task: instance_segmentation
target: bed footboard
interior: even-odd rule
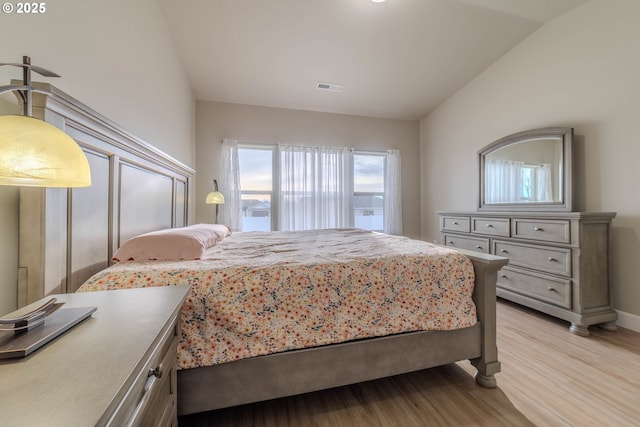
[[[478,323],[472,327],[450,331],[423,331],[363,340],[261,356],[218,365],[178,371],[178,415],[184,415],[335,387],[433,367],[462,360],[469,359],[477,369],[476,381],[481,387],[496,387],[495,374],[500,371],[496,342],[496,288],[497,272],[508,263],[508,259],[490,255],[461,251],[471,259],[475,273],[475,285],[473,298],[477,308]]]
[[[496,340],[496,294],[497,272],[509,262],[508,258],[456,249],[470,258],[473,264],[475,273],[475,284],[473,298],[476,305],[478,320],[481,326],[481,357],[471,359],[472,364],[476,367],[477,371],[475,379],[478,384],[484,387],[493,388],[497,385],[495,377],[496,373],[500,372],[500,364],[498,360]]]

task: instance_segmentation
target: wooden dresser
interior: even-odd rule
[[[578,335],[589,336],[588,326],[598,324],[608,329],[615,329],[617,314],[612,308],[609,279],[609,244],[611,222],[616,213],[557,212],[515,213],[480,212],[439,212],[441,240],[444,245],[508,257],[511,262],[498,273],[497,295],[501,297],[571,322],[570,331]]]
[[[179,327],[178,319],[180,310],[188,291],[189,286],[167,286],[162,287],[54,295],[66,307],[97,306],[97,311],[93,315],[32,354],[24,358],[0,360],[0,424],[10,426],[127,426],[132,425],[177,426],[176,388],[176,356]]]

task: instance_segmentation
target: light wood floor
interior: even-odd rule
[[[478,387],[472,378],[473,368],[467,361],[408,374],[335,389],[188,416],[178,418],[180,427],[239,426],[272,426],[276,427],[323,426],[339,427],[414,426],[640,426],[640,334],[623,329],[612,333],[592,327],[590,337],[584,338],[569,334],[567,323],[501,300],[498,305],[498,347],[503,371],[497,375],[498,388],[491,390]]]

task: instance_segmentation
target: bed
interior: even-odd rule
[[[193,226],[151,232],[127,241],[113,256],[118,262],[88,279],[77,291],[82,292],[156,286],[192,285],[181,314],[181,336],[178,348],[179,386],[179,414],[186,414],[332,387],[464,359],[472,359],[478,368],[477,382],[485,386],[495,386],[494,374],[500,368],[497,360],[487,361],[483,353],[496,346],[492,342],[483,351],[483,322],[479,322],[473,295],[476,288],[474,266],[467,256],[452,250],[420,241],[357,229],[338,229],[291,232],[266,232],[232,233],[223,225],[198,224]]]
[[[182,228],[193,221],[190,209],[192,170],[140,141],[68,95],[50,87],[51,94],[40,100],[44,118],[62,127],[78,141],[90,160],[94,185],[87,189],[61,190],[21,189],[21,242],[19,295],[23,304],[55,292],[89,291],[100,287],[115,288],[114,281],[133,281],[125,286],[150,286],[192,283],[192,301],[183,312],[182,369],[178,373],[178,413],[182,415],[334,387],[408,372],[468,359],[477,368],[476,381],[484,387],[496,387],[495,374],[500,371],[496,343],[496,272],[508,262],[504,258],[476,253],[462,253],[415,240],[353,230],[332,230],[330,238],[304,235],[303,239],[324,250],[312,253],[306,248],[291,250],[300,243],[286,241],[272,251],[264,247],[246,265],[248,248],[257,249],[267,236],[232,234],[206,250],[197,260],[153,261],[123,261],[110,266],[119,248],[136,236],[159,230]],[[439,311],[455,314],[447,320],[422,314],[431,323],[420,324],[420,317],[407,319],[380,316],[376,321],[381,328],[371,336],[362,334],[345,313],[332,314],[341,321],[339,332],[320,331],[313,336],[290,339],[303,329],[314,329],[313,325],[306,323],[288,332],[281,346],[242,344],[261,351],[242,354],[220,351],[197,343],[198,347],[190,347],[208,326],[200,329],[189,324],[197,310],[194,305],[208,288],[202,282],[223,276],[236,277],[250,270],[259,270],[260,283],[272,283],[276,270],[306,280],[313,275],[310,271],[322,265],[317,274],[325,283],[307,286],[348,293],[349,285],[335,277],[349,269],[366,284],[376,283],[372,275],[393,265],[400,270],[412,263],[429,270],[420,254],[425,251],[450,259],[428,274],[418,268],[411,273],[442,303]],[[364,249],[372,258],[335,245],[353,238],[364,239],[363,233],[374,240]],[[437,287],[448,276],[454,276],[461,290],[456,297]],[[208,331],[202,341],[221,340],[222,336]],[[403,275],[395,273],[395,287],[408,284]],[[298,262],[300,250],[312,257],[305,263]],[[174,277],[174,281],[156,280],[162,274]],[[201,314],[212,307],[204,304],[198,308]],[[341,335],[340,339],[324,340],[330,334]],[[276,239],[291,238],[284,234],[274,233]],[[293,310],[294,323],[302,317]],[[307,312],[306,319],[312,322],[315,316]],[[222,252],[233,253],[222,261]],[[366,264],[375,265],[364,274]],[[249,328],[244,334],[257,333]]]

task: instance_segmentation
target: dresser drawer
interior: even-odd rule
[[[512,237],[542,241],[564,243],[570,243],[570,222],[567,220],[538,220],[513,218],[512,222]]]
[[[441,219],[441,229],[443,230],[463,232],[470,232],[470,217],[443,216]]]
[[[494,243],[494,255],[505,256],[510,259],[510,265],[525,267],[539,270],[543,272],[563,275],[569,277],[571,276],[571,249],[555,248],[544,246],[529,245],[496,240]]]
[[[174,424],[177,412],[176,399],[177,368],[176,363],[178,340],[176,338],[158,366],[158,375],[149,374],[145,386],[144,394],[138,403],[136,410],[129,421],[131,426],[170,426]]]
[[[510,233],[510,220],[507,218],[491,218],[473,217],[471,220],[471,232],[480,234],[509,237]]]
[[[174,323],[168,328],[152,348],[151,352],[139,370],[134,382],[126,393],[115,413],[107,425],[119,426],[124,425],[130,426],[157,425],[165,424],[160,418],[164,416],[166,407],[176,408],[176,365],[178,338],[178,327],[177,322],[174,318]],[[176,418],[178,412],[173,412],[171,417]]]
[[[455,248],[465,249],[474,251],[478,252],[489,253],[489,249],[490,247],[488,239],[484,238],[461,236],[453,234],[444,234],[444,242],[445,246],[449,246]]]
[[[520,271],[506,267],[498,272],[497,285],[498,287],[566,308],[571,308],[571,282],[567,279],[563,279],[527,272]]]

